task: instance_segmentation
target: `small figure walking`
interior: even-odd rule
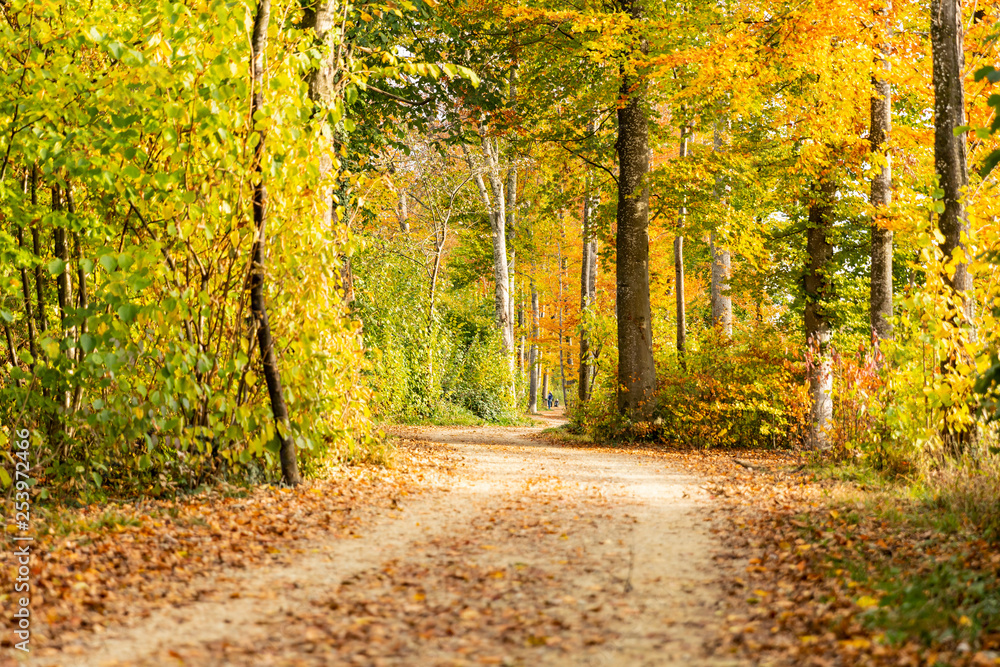
[[[547,408],[551,410],[553,406],[553,395],[550,391],[547,397]]]

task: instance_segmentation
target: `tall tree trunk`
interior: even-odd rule
[[[75,329],[69,327],[67,322],[68,312],[72,305],[73,300],[71,274],[69,267],[69,249],[67,243],[67,236],[65,227],[61,224],[57,224],[54,233],[54,251],[55,257],[64,263],[63,270],[56,276],[57,286],[57,295],[60,317],[60,321],[64,335],[75,336]],[[52,190],[52,207],[54,211],[62,211],[65,205],[62,189],[55,185]]]
[[[334,98],[339,81],[340,71],[344,64],[344,40],[340,38],[341,13],[343,6],[339,0],[307,0],[303,4],[303,17],[300,26],[304,31],[312,31],[315,35],[317,45],[326,55],[316,68],[308,72],[306,78],[309,96],[316,108],[314,112],[315,118],[320,119],[326,117],[324,111]],[[322,217],[322,229],[329,229],[334,220],[335,205],[333,200],[334,186],[328,186],[318,194],[318,208]],[[322,151],[318,164],[319,172],[318,182],[324,182],[326,175],[333,169],[332,144],[329,151]]]
[[[732,337],[733,321],[732,300],[728,293],[731,273],[731,255],[728,249],[717,244],[717,233],[713,230],[710,237],[710,251],[712,264],[711,281],[711,295],[712,319],[714,326],[718,328],[724,337],[728,339]]]
[[[270,328],[264,293],[266,252],[267,194],[264,178],[263,163],[266,133],[263,129],[257,129],[259,139],[254,152],[253,213],[257,234],[252,253],[253,265],[250,276],[251,311],[256,324],[258,345],[263,364],[263,371],[272,408],[272,414],[275,422],[276,434],[280,441],[280,460],[283,482],[292,487],[302,482],[298,468],[295,443],[292,437],[287,406],[284,399],[279,367]],[[253,94],[252,99],[251,118],[264,108],[264,57],[270,13],[270,0],[259,0],[253,30],[252,55]]]
[[[399,205],[397,211],[398,220],[401,233],[405,234],[409,234],[410,231],[408,205],[408,197],[406,191],[401,191],[399,197]]]
[[[580,338],[580,353],[578,397],[581,404],[589,399],[591,392],[592,367],[591,362],[589,333],[585,320],[585,315],[593,304],[593,266],[596,261],[596,249],[591,227],[592,203],[590,189],[591,183],[588,177],[587,188],[588,192],[584,200],[582,227],[582,248],[580,294],[580,309],[581,315]]]
[[[506,232],[510,243],[508,265],[509,271],[508,282],[509,286],[508,295],[508,306],[510,337],[512,345],[515,339],[514,320],[513,314],[515,310],[514,305],[516,297],[516,250],[515,246],[516,224],[517,189],[517,168],[512,159],[508,168],[505,192],[506,200],[505,204],[506,212]]]
[[[515,399],[514,383],[516,364],[511,312],[510,285],[506,239],[506,227],[507,221],[505,187],[499,171],[499,142],[491,139],[481,134],[482,150],[491,191],[488,191],[481,171],[476,169],[467,146],[462,146],[466,160],[487,213],[491,228],[491,237],[493,249],[495,319],[501,338],[502,353],[507,361],[510,380],[511,399]]]
[[[558,270],[558,324],[559,346],[559,360],[561,385],[564,408],[566,405],[567,396],[566,387],[566,379],[564,349],[565,340],[564,325],[564,273],[563,248],[563,241],[565,237],[565,230],[563,224],[562,217],[560,214],[560,240],[557,248]]]
[[[41,265],[42,255],[41,232],[37,221],[31,227],[34,261],[34,273],[36,292],[36,310],[39,334],[44,334],[47,330],[48,324],[45,309],[44,288],[43,271]],[[38,183],[39,177],[37,164],[33,164],[31,174],[31,205],[38,206]]]
[[[711,274],[711,300],[712,324],[719,329],[725,338],[731,338],[733,322],[732,301],[729,291],[729,280],[731,276],[731,256],[728,248],[719,246],[716,229],[712,228],[710,236]],[[722,149],[722,136],[719,120],[714,126],[713,149],[716,154],[720,153]],[[718,177],[715,184],[715,196],[719,204],[723,203],[723,184]]]
[[[34,364],[37,359],[35,319],[32,306],[30,278],[27,269],[22,266],[20,270],[22,286],[22,290],[28,335],[29,349],[32,359],[31,367],[33,368]],[[25,248],[23,231],[21,227],[17,225],[15,232],[19,247],[23,252]]]
[[[885,35],[884,41],[875,45],[876,52],[872,80],[871,116],[869,138],[870,148],[873,158],[881,162],[881,167],[872,178],[870,200],[873,211],[871,227],[871,258],[870,319],[873,338],[878,339],[892,338],[891,320],[893,308],[893,232],[885,227],[880,218],[886,213],[891,200],[891,157],[887,145],[890,137],[892,97],[891,85],[887,78],[891,65],[888,59],[888,42],[891,36],[891,27],[888,17],[890,7],[889,3],[875,14],[883,20]]]
[[[515,241],[517,229],[516,222],[518,170],[512,144],[508,159],[505,188],[506,232],[509,239],[508,249],[509,253],[508,267],[509,273],[508,309],[510,334],[513,357],[514,331],[514,305],[516,297],[516,250]],[[515,109],[517,102],[517,91],[516,66],[510,68],[509,79],[508,104],[510,109]],[[496,157],[499,161],[499,149]]]
[[[81,315],[79,332],[81,336],[88,332],[88,316],[86,312],[89,305],[89,300],[87,291],[86,272],[82,264],[82,251],[79,233],[75,231],[72,235],[73,243],[73,258],[77,267],[77,307]],[[77,382],[72,402],[73,411],[79,410],[81,405],[83,392],[83,385]],[[77,211],[74,197],[72,191],[72,187],[67,187],[67,207],[70,215],[75,215]],[[84,357],[84,351],[79,345],[78,337],[76,364],[78,368],[82,365]]]
[[[935,96],[935,165],[940,187],[943,191],[944,211],[939,215],[938,226],[944,238],[940,246],[946,262],[950,263],[955,255],[959,254],[953,274],[943,276],[967,323],[972,324],[973,300],[970,293],[973,283],[968,267],[968,251],[966,244],[969,227],[963,200],[968,181],[965,134],[956,135],[955,130],[965,124],[963,74],[964,67],[962,14],[958,0],[931,0],[931,34],[933,61],[933,81]],[[971,425],[946,424],[942,428],[941,435],[946,447],[954,454],[962,453],[975,439],[977,434]],[[954,372],[958,360],[953,351],[942,363],[943,372]]]
[[[621,79],[616,148],[619,161],[616,249],[616,298],[618,354],[618,409],[623,414],[639,420],[651,418],[655,407],[656,372],[653,355],[648,256],[648,206],[649,190],[647,178],[649,165],[648,124],[645,107],[645,83],[628,72],[623,64],[620,74]],[[641,19],[643,14],[640,0],[622,0],[621,9],[635,19]],[[643,40],[638,48],[644,52],[648,47]]]
[[[686,339],[686,319],[685,286],[683,243],[683,231],[686,215],[686,208],[682,205],[679,214],[678,228],[679,232],[674,241],[675,289],[676,319],[676,347],[679,361],[682,367],[686,367],[685,357]],[[679,154],[680,160],[688,156],[688,141],[686,128],[682,127]]]
[[[533,414],[538,411],[539,374],[540,370],[538,342],[539,326],[539,298],[534,276],[535,270],[535,265],[533,260],[532,265],[532,275],[530,280],[531,298],[531,341],[529,355],[529,402],[528,411]]]
[[[833,222],[833,203],[837,186],[830,180],[824,180],[810,192],[808,231],[807,229],[807,263],[804,283],[806,300],[804,321],[807,340],[814,360],[809,375],[811,404],[809,446],[815,449],[826,449],[829,445],[829,433],[832,422],[832,383],[831,328],[827,302],[833,298],[829,264],[833,255],[833,248],[829,238]]]

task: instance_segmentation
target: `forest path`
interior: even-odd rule
[[[553,445],[535,436],[545,427],[560,423],[559,414],[547,413],[536,427],[396,427],[391,430],[414,447],[458,461],[451,486],[403,500],[398,512],[381,517],[354,539],[332,539],[279,567],[273,565],[211,577],[211,592],[192,604],[159,610],[131,627],[111,628],[64,653],[28,662],[39,665],[479,665],[736,665],[737,659],[713,654],[722,614],[718,567],[710,555],[715,544],[708,525],[708,501],[698,478],[671,468],[665,461],[642,455]]]

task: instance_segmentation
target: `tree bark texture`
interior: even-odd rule
[[[341,83],[340,74],[345,65],[344,40],[340,39],[340,28],[345,18],[343,14],[350,6],[337,0],[307,0],[304,4],[303,18],[300,27],[305,31],[313,31],[316,45],[325,56],[317,67],[305,76],[310,98],[316,107],[315,112],[319,117],[334,98]],[[325,184],[318,194],[318,205],[323,229],[329,229],[334,222],[333,185]],[[322,152],[319,161],[319,182],[325,183],[327,175],[333,168],[332,145]]]
[[[829,435],[833,421],[832,386],[831,326],[827,303],[833,296],[833,287],[829,273],[834,250],[829,238],[833,223],[833,204],[836,188],[832,181],[824,180],[810,192],[809,215],[807,235],[807,263],[804,282],[806,300],[804,322],[807,341],[814,359],[809,373],[811,408],[810,430],[808,446],[818,450],[829,447]]]
[[[258,235],[252,251],[252,266],[249,279],[251,310],[256,326],[259,351],[262,359],[263,373],[267,387],[280,446],[279,454],[283,482],[292,487],[302,482],[298,468],[295,442],[292,437],[287,406],[284,399],[279,368],[267,312],[264,291],[266,252],[267,194],[263,171],[263,162],[266,133],[261,128],[258,132],[260,139],[254,150],[254,170],[256,178],[253,191],[253,216]],[[253,89],[251,117],[264,106],[264,57],[270,13],[270,0],[260,0],[254,22],[252,48],[252,63]]]
[[[496,324],[501,336],[502,352],[507,362],[511,380],[511,395],[513,399],[513,382],[516,365],[516,351],[513,333],[506,238],[507,213],[506,208],[505,184],[500,175],[499,160],[499,142],[482,135],[482,149],[487,177],[490,187],[488,191],[481,171],[476,169],[467,146],[462,145],[465,157],[487,213],[491,228],[495,290],[494,295]]]
[[[34,274],[36,293],[36,311],[39,333],[44,334],[48,327],[44,295],[44,281],[42,268],[40,263],[42,254],[41,233],[38,221],[31,226],[32,240],[32,248],[35,258]],[[37,165],[33,165],[31,172],[30,198],[33,206],[38,206],[38,183],[39,177]]]
[[[31,291],[29,275],[27,269],[22,266],[20,270],[25,313],[28,333],[29,350],[32,358],[31,368],[34,368],[34,364],[37,359],[35,322],[30,291]],[[21,227],[17,225],[15,232],[19,248],[23,251],[25,247],[23,231]]]
[[[618,134],[616,145],[619,162],[616,249],[616,294],[618,361],[618,408],[622,414],[641,420],[650,418],[655,408],[656,371],[653,355],[648,256],[649,250],[648,227],[648,207],[649,191],[647,176],[649,167],[648,120],[645,105],[644,82],[622,67],[620,93],[623,102],[618,110]],[[637,0],[624,0],[621,8],[635,19],[642,17],[642,7]]]
[[[713,326],[717,327],[726,339],[731,338],[733,322],[732,301],[729,291],[729,281],[731,277],[731,255],[729,249],[718,244],[718,235],[714,229],[710,233],[711,283],[710,291],[712,319]],[[720,122],[716,122],[713,135],[713,151],[718,154],[722,151],[722,137]],[[718,177],[715,184],[715,194],[717,201],[721,204],[723,200],[723,184]]]
[[[730,250],[717,244],[717,233],[713,230],[710,237],[710,250],[712,266],[711,277],[711,297],[712,319],[714,326],[718,328],[724,337],[728,339],[732,337],[733,323],[732,301],[729,292],[729,281],[732,272]]]
[[[873,210],[873,217],[871,225],[871,262],[870,317],[873,338],[886,339],[892,337],[891,319],[893,308],[893,232],[885,227],[882,218],[891,202],[891,157],[888,148],[891,131],[891,119],[892,97],[891,85],[887,78],[891,66],[888,60],[888,40],[892,32],[887,18],[889,10],[888,6],[876,13],[884,21],[886,33],[885,42],[877,44],[872,83],[871,113],[869,139],[871,153],[881,164],[871,182],[870,202]]]
[[[685,285],[683,243],[683,231],[686,214],[686,208],[682,206],[679,213],[678,227],[680,231],[674,241],[675,289],[676,321],[676,348],[681,366],[685,368],[686,326]],[[679,158],[684,159],[688,154],[688,141],[685,127],[681,127],[681,141],[679,151]]]
[[[539,297],[533,274],[530,282],[531,296],[531,341],[529,355],[529,402],[528,411],[533,414],[538,411],[539,371],[539,352],[537,343],[539,331]]]
[[[581,275],[581,318],[594,305],[596,298],[597,247],[597,240],[593,231],[592,219],[594,207],[594,200],[588,188],[588,193],[584,201],[583,216]],[[581,323],[580,332],[580,354],[578,396],[581,403],[590,399],[594,374],[593,356],[590,347],[589,332],[585,323]]]
[[[961,12],[958,0],[933,0],[931,4],[932,20],[933,82],[935,94],[935,165],[940,187],[944,192],[944,212],[939,215],[938,226],[944,237],[941,247],[946,260],[950,260],[957,249],[967,250],[962,236],[968,234],[969,226],[963,202],[964,190],[968,184],[966,142],[964,134],[956,137],[953,130],[965,124],[962,72],[964,66]],[[958,297],[972,288],[972,279],[966,260],[956,264],[953,274],[944,277]],[[971,300],[966,299],[966,315],[971,316]]]
[[[944,280],[951,289],[956,302],[960,301],[965,321],[971,324],[973,313],[973,299],[969,293],[973,288],[972,276],[969,271],[966,244],[969,227],[963,199],[968,182],[966,146],[965,135],[955,136],[955,129],[965,125],[963,73],[964,68],[962,15],[959,0],[931,0],[931,35],[933,62],[933,81],[935,100],[935,165],[940,187],[944,193],[943,201],[944,209],[938,219],[938,226],[945,239],[940,246],[947,264],[955,261],[953,272],[946,269]],[[973,425],[959,426],[946,423],[940,432],[946,448],[951,454],[961,454],[975,441],[977,434]],[[953,352],[942,363],[942,371],[946,373],[954,372],[958,360]]]

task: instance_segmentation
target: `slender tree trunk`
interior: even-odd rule
[[[685,280],[683,246],[683,232],[686,215],[686,208],[682,206],[679,213],[678,227],[680,231],[674,241],[675,289],[676,321],[676,347],[680,364],[685,369],[686,327]],[[688,155],[688,141],[686,128],[681,127],[681,140],[678,158],[683,159]]]
[[[254,157],[253,216],[258,235],[253,248],[253,265],[250,277],[251,309],[256,324],[258,347],[262,358],[264,375],[272,408],[272,414],[275,422],[276,434],[280,441],[280,459],[283,482],[292,487],[302,482],[298,468],[295,443],[292,437],[287,406],[284,399],[279,367],[271,332],[265,300],[264,287],[267,237],[266,232],[267,194],[263,170],[263,163],[266,132],[262,129],[257,129],[260,139],[255,148]],[[270,0],[259,0],[253,29],[252,58],[253,90],[251,117],[264,108],[264,57],[270,13]]]
[[[428,382],[427,387],[429,396],[436,395],[437,384],[434,379],[434,345],[432,340],[438,280],[440,275],[447,229],[445,221],[441,228],[435,227],[435,257],[429,289],[428,308],[426,318],[426,339],[428,343]]]
[[[56,276],[58,302],[62,335],[76,341],[76,328],[70,326],[68,320],[68,311],[72,307],[73,299],[71,274],[69,266],[69,252],[66,229],[61,223],[57,223],[54,232],[54,256],[64,263],[62,271]],[[69,187],[64,191],[58,186],[53,186],[52,191],[52,207],[54,211],[62,211],[66,205],[64,194],[68,195]],[[67,391],[64,398],[64,406],[68,411],[72,404],[73,392]],[[78,346],[74,344],[68,353],[68,358],[74,361],[79,350]]]
[[[79,332],[81,336],[89,330],[86,310],[90,304],[87,291],[86,274],[81,262],[82,252],[79,233],[75,232],[72,234],[73,244],[73,258],[77,267],[77,307],[81,315]],[[83,392],[83,385],[77,382],[72,401],[72,411],[78,411],[81,405]],[[77,210],[71,186],[66,191],[68,212],[73,216]],[[77,349],[76,364],[78,368],[83,364],[84,352],[77,337]]]
[[[518,174],[516,165],[512,161],[508,168],[505,192],[506,200],[505,204],[506,212],[506,231],[509,242],[509,258],[508,262],[509,274],[508,278],[509,284],[508,296],[509,300],[508,305],[510,336],[512,344],[515,339],[514,320],[513,314],[515,310],[514,305],[516,297],[516,249],[515,245],[516,227],[517,183]]]
[[[833,297],[829,263],[833,255],[833,248],[829,238],[832,227],[833,204],[836,188],[832,181],[824,180],[812,191],[809,206],[809,224],[807,234],[807,262],[805,278],[805,293],[806,299],[804,323],[807,340],[813,359],[810,375],[811,419],[810,423],[809,446],[815,449],[826,449],[829,445],[829,433],[832,422],[832,382],[831,329],[827,302]]]
[[[494,295],[496,324],[501,336],[502,353],[507,361],[510,380],[511,399],[515,399],[514,383],[516,363],[511,313],[510,286],[506,239],[506,227],[507,221],[505,188],[499,172],[499,142],[482,135],[482,150],[492,195],[487,189],[481,172],[476,169],[467,146],[462,146],[466,160],[487,213],[491,228],[495,289]]]
[[[648,255],[648,208],[649,188],[647,178],[649,165],[648,124],[644,102],[646,84],[627,72],[624,65],[621,70],[620,105],[618,112],[618,135],[616,145],[619,162],[616,249],[616,301],[618,353],[618,408],[622,414],[641,420],[651,418],[655,407],[656,371],[653,357]],[[622,0],[621,10],[640,20],[643,14],[639,0]],[[645,51],[648,47],[643,41],[638,49]]]
[[[21,276],[22,290],[28,335],[29,349],[32,359],[31,368],[37,359],[36,339],[35,318],[33,312],[31,296],[30,292],[31,288],[29,275],[26,268],[21,267],[20,272]],[[21,227],[17,226],[15,231],[19,247],[23,252],[24,248],[24,242],[23,231]]]
[[[9,325],[4,321],[4,330],[9,356],[9,364],[11,369],[15,368],[18,364],[16,353],[16,349],[13,340]],[[20,387],[20,381],[16,381],[16,386]]]
[[[89,299],[87,291],[86,276],[86,272],[81,264],[82,256],[82,251],[79,233],[74,232],[72,235],[73,247],[73,258],[77,266],[77,308],[83,310],[89,307]],[[67,202],[68,210],[71,215],[75,215],[77,210],[71,187],[67,189]],[[80,332],[85,334],[88,330],[87,316],[82,316],[80,326]]]
[[[506,232],[509,242],[506,247],[509,252],[508,268],[509,280],[508,302],[507,306],[509,321],[512,363],[512,379],[514,368],[513,361],[515,336],[514,327],[514,305],[516,297],[516,247],[515,242],[517,230],[516,222],[518,170],[512,144],[507,162],[506,183],[504,187],[506,220]],[[517,89],[516,66],[510,68],[509,77],[508,104],[510,109],[514,109],[517,104]],[[497,159],[499,162],[499,144],[497,144]]]
[[[685,296],[685,280],[683,246],[683,236],[677,236],[674,240],[673,248],[675,271],[675,297],[676,319],[676,347],[681,368],[686,368],[685,354],[686,342],[686,319]]]
[[[532,265],[532,275],[530,280],[531,300],[531,341],[529,355],[529,402],[528,411],[534,415],[538,410],[539,370],[540,370],[538,342],[539,328],[539,298],[534,276],[536,268],[533,260]]]
[[[566,379],[564,349],[565,340],[564,325],[564,274],[563,249],[563,242],[565,235],[565,231],[562,222],[562,218],[560,215],[560,229],[561,237],[557,248],[558,268],[558,321],[560,376],[564,408],[566,405],[567,396],[566,387]]]
[[[399,196],[399,205],[397,215],[398,215],[400,231],[405,234],[409,234],[410,230],[408,208],[408,197],[406,192],[402,191]]]
[[[726,339],[731,339],[733,326],[732,300],[728,293],[731,273],[731,255],[729,249],[718,246],[716,233],[713,229],[710,238],[710,249],[712,265],[711,280],[711,291],[712,321]]]
[[[973,299],[970,294],[974,283],[968,267],[968,249],[966,245],[969,227],[963,199],[968,182],[965,134],[956,135],[956,129],[965,125],[963,73],[964,68],[962,15],[959,0],[931,0],[931,35],[933,62],[933,81],[935,96],[935,165],[940,188],[944,191],[944,210],[938,218],[938,226],[944,238],[940,246],[947,264],[958,254],[953,274],[943,276],[966,322],[971,326],[973,313]],[[954,454],[962,453],[975,441],[977,434],[973,425],[944,424],[941,435],[947,449]],[[953,351],[942,362],[942,372],[953,373],[959,360]]]
[[[728,248],[720,247],[717,241],[717,231],[713,227],[710,236],[711,274],[711,298],[712,324],[719,329],[725,338],[731,338],[733,322],[732,301],[729,291],[729,281],[731,277],[731,256]],[[718,154],[722,149],[722,134],[720,128],[720,122],[716,121],[714,129],[713,144],[713,151]],[[718,177],[715,184],[715,196],[720,205],[723,201],[723,184]]]
[[[33,251],[35,258],[34,274],[36,291],[36,310],[39,334],[45,334],[48,326],[45,308],[43,272],[41,265],[42,252],[41,233],[37,222],[31,226]],[[33,165],[31,173],[31,202],[33,206],[38,206],[38,172],[37,165]]]
[[[891,320],[893,308],[893,232],[885,227],[881,220],[891,202],[891,156],[887,148],[891,130],[891,118],[892,96],[891,85],[887,78],[891,66],[887,55],[891,29],[888,18],[889,4],[875,13],[884,21],[885,41],[876,45],[876,53],[872,81],[871,113],[869,139],[873,159],[881,161],[881,167],[872,179],[870,201],[873,211],[871,227],[871,262],[870,317],[873,338],[878,339],[892,338]]]
[[[580,311],[581,315],[580,336],[580,353],[578,397],[581,404],[589,399],[590,393],[590,382],[591,368],[590,363],[589,334],[585,320],[586,314],[591,306],[591,254],[593,250],[591,239],[590,219],[591,213],[591,201],[589,189],[590,184],[588,179],[588,191],[583,204],[581,277],[580,284]]]

